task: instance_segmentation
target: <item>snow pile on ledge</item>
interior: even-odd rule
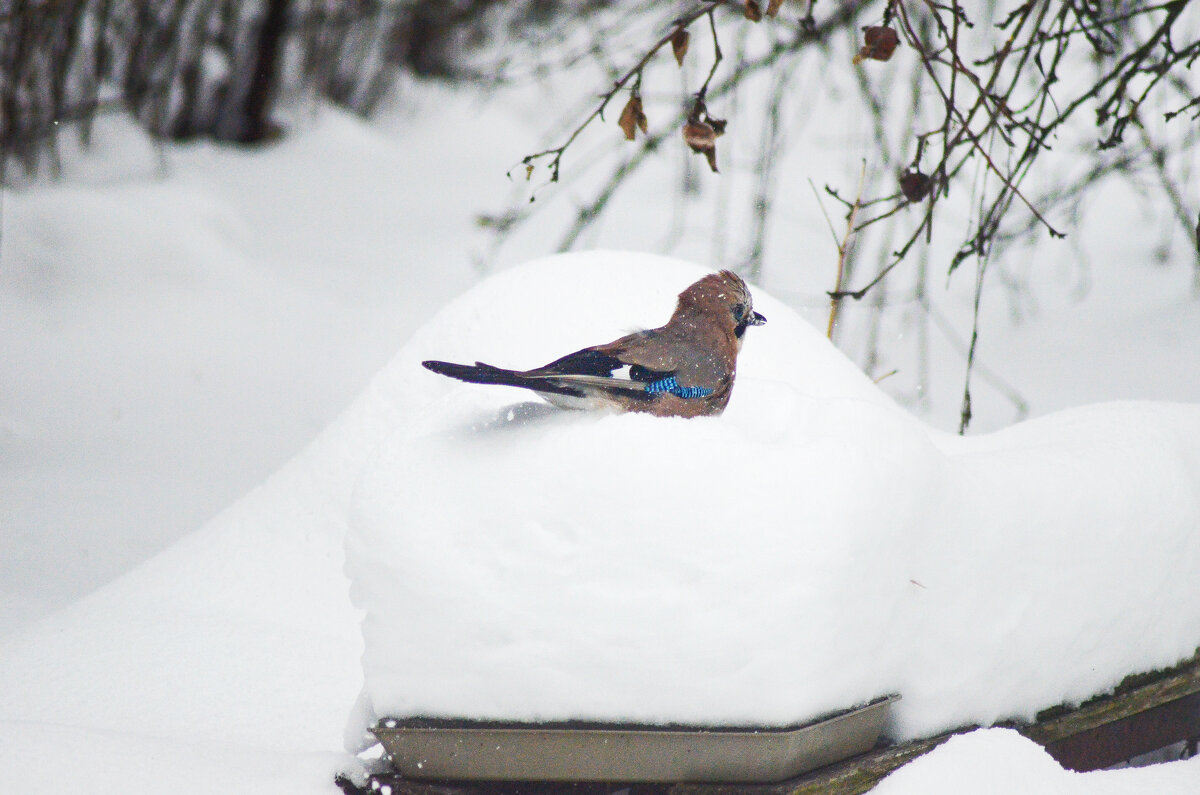
[[[933,432],[897,408],[819,334],[757,288],[754,302],[770,323],[748,331],[732,401],[723,417],[686,420],[554,411],[514,389],[460,384],[420,369],[424,357],[526,367],[667,319],[675,294],[705,271],[683,263],[645,255],[590,253],[544,259],[486,281],[448,307],[415,336],[376,384],[397,421],[362,473],[352,505],[347,564],[363,621],[365,694],[377,715],[743,724],[791,724],[889,692],[902,692],[892,732],[898,738],[1010,717],[1030,718],[1041,708],[1108,690],[1128,673],[1175,664],[1200,644],[1200,532],[1200,406],[1114,403],[1066,412],[965,441]]]
[[[1200,782],[1200,758],[1169,764],[1081,773],[1065,770],[1040,746],[1011,729],[993,728],[954,736],[938,748],[897,770],[871,791],[872,795],[1010,795],[1147,795],[1194,795]]]

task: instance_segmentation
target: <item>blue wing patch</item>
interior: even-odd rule
[[[679,385],[675,376],[670,376],[646,384],[645,391],[650,394],[669,393],[685,399],[700,398],[706,397],[711,394],[713,390],[702,387],[684,387]]]

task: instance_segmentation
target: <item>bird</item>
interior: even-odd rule
[[[508,370],[481,362],[470,365],[434,360],[421,362],[427,370],[469,383],[504,385],[529,389],[560,408],[644,413],[662,417],[691,417],[721,415],[730,399],[735,378],[737,359],[748,327],[766,324],[766,318],[754,310],[750,290],[744,281],[733,271],[723,270],[701,278],[679,293],[673,314],[664,326],[632,333],[611,342],[579,350],[532,370]]]

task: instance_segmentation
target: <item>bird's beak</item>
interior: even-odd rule
[[[757,312],[753,312],[749,321],[749,325],[762,325],[767,322],[766,318],[761,314]]]

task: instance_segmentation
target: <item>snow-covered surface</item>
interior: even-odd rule
[[[398,355],[380,381],[395,381],[392,422],[355,489],[348,546],[355,601],[364,608],[366,690],[378,715],[785,725],[898,691],[892,734],[904,738],[1007,718],[1032,718],[1039,709],[1105,692],[1129,673],[1168,666],[1193,653],[1200,640],[1200,604],[1192,597],[1200,563],[1200,406],[1162,403],[1107,404],[1071,410],[966,440],[931,431],[897,407],[808,324],[760,289],[754,302],[770,323],[747,333],[732,401],[724,416],[691,420],[546,411],[517,390],[462,384],[421,370],[420,359],[480,360],[522,368],[666,319],[676,293],[704,273],[700,268],[644,255],[595,252],[540,260],[490,279],[440,313]]]
[[[1008,795],[1016,793],[1023,795],[1192,795],[1200,782],[1200,758],[1169,764],[1082,773],[1065,770],[1039,746],[1010,729],[976,730],[953,737],[933,751],[893,773],[871,791],[873,795]]]
[[[282,144],[249,153],[198,145],[158,149],[121,121],[99,125],[90,154],[65,153],[66,182],[4,193],[0,267],[0,364],[0,790],[105,793],[336,792],[329,775],[340,764],[345,716],[362,685],[359,618],[347,597],[342,548],[353,485],[376,443],[401,433],[394,408],[422,397],[406,391],[448,388],[395,368],[310,447],[284,465],[337,416],[415,329],[476,277],[469,264],[481,246],[471,215],[502,203],[503,177],[545,125],[545,114],[482,108],[471,94],[423,91],[409,112],[370,126],[328,110],[294,120]],[[982,360],[1021,387],[1036,413],[1114,396],[1199,401],[1200,307],[1185,297],[1192,270],[1186,257],[1158,268],[1139,261],[1135,242],[1143,222],[1125,197],[1077,242],[1097,241],[1088,300],[1078,301],[1076,272],[1059,263],[1036,274],[1019,327],[1006,325],[1004,305],[990,304]],[[883,421],[892,413],[873,390],[843,371],[832,383],[774,384],[745,375],[735,395],[796,406],[859,395]],[[656,251],[663,234],[660,172],[624,194],[635,205],[594,241]],[[550,354],[606,338],[598,309],[543,323]],[[671,298],[631,284],[621,299],[621,324],[659,323]],[[780,262],[821,260],[809,294],[787,296],[819,323],[828,257],[809,250],[811,234]],[[493,356],[503,364],[517,349],[488,348],[462,339],[428,344],[428,356]],[[545,252],[558,238],[533,228],[503,257],[506,264]],[[780,419],[734,414],[722,440],[774,427]],[[796,350],[760,334],[748,344],[745,361]],[[976,401],[981,422],[1004,423],[981,386]],[[934,358],[957,380],[962,361],[935,345]],[[757,331],[785,329],[788,315],[772,309],[771,325]],[[1175,631],[1154,619],[1146,637]],[[1003,765],[1009,757],[997,748],[983,755]],[[1167,767],[1199,779],[1194,764]],[[615,521],[627,515],[601,503]]]
[[[436,194],[414,195],[411,184],[430,184],[443,167],[413,154],[385,132],[324,109],[279,146],[252,153],[200,145],[170,149],[162,174],[153,148],[121,121],[97,129],[100,148],[72,164],[67,183],[5,194],[0,303],[0,336],[20,343],[0,346],[0,717],[0,790],[106,793],[171,792],[331,792],[333,772],[344,764],[344,718],[360,689],[360,634],[342,571],[345,507],[362,452],[372,444],[361,427],[332,429],[293,462],[286,463],[349,403],[413,329],[473,278],[462,238],[472,227],[469,180],[450,181]],[[407,142],[419,149],[442,139],[435,125],[409,129]],[[481,167],[467,155],[454,162],[465,176]]]
[[[4,193],[0,283],[0,413],[0,515],[0,635],[10,623],[69,604],[207,521],[287,461],[337,415],[419,324],[472,279],[466,256],[453,241],[471,227],[466,191],[450,181],[437,195],[414,195],[406,186],[430,181],[434,165],[410,156],[388,136],[334,111],[325,111],[279,145],[251,153],[199,144],[171,149],[165,173],[156,173],[154,149],[125,122],[108,118],[97,132],[99,149],[71,165],[64,183]],[[438,262],[412,283],[418,263]],[[415,129],[412,144],[422,146],[427,134]]]

